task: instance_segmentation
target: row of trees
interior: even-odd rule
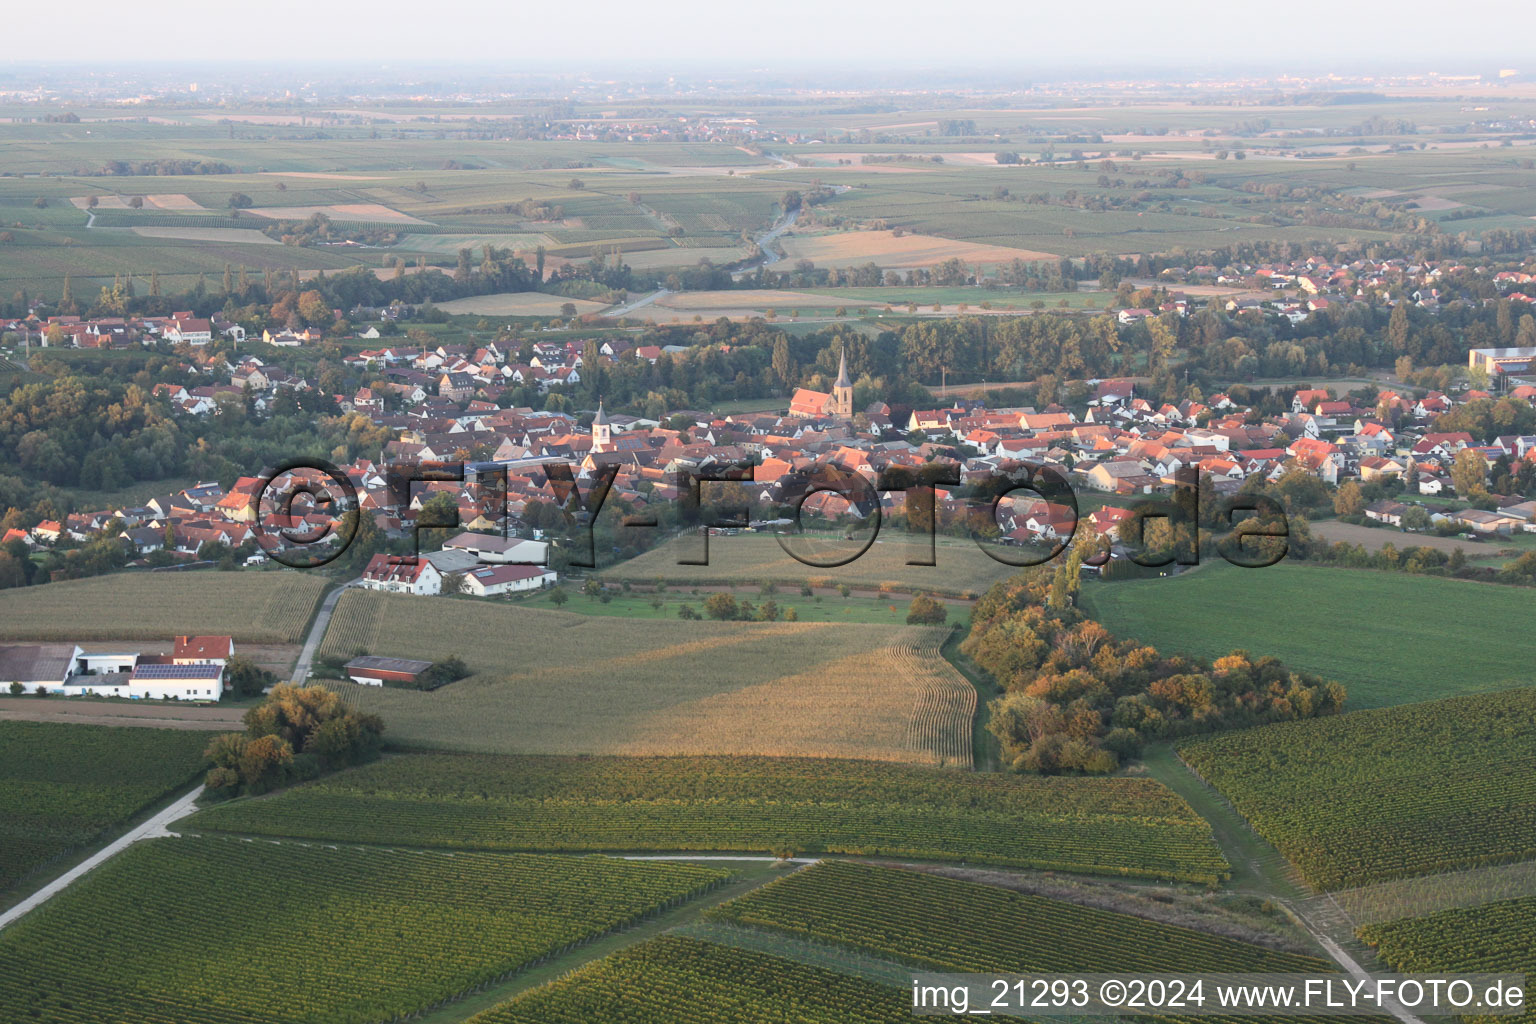
[[[1071,605],[1073,559],[1050,571],[1030,570],[993,586],[976,605],[962,651],[995,679],[1005,693],[992,704],[989,728],[1000,741],[1004,759],[1014,770],[1045,773],[1107,773],[1155,739],[1197,732],[1338,713],[1347,697],[1342,685],[1289,669],[1273,658],[1256,658],[1237,650],[1209,665],[1114,637],[1101,624],[1085,617]]]

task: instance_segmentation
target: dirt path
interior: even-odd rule
[[[90,872],[134,843],[144,839],[158,838],[171,835],[169,825],[195,811],[195,801],[203,794],[203,786],[199,785],[195,789],[36,892],[0,915],[0,930],[44,903]]]
[[[360,581],[352,580],[335,589],[324,598],[311,625],[293,671],[292,680],[295,684],[302,685],[306,682],[315,656],[323,639],[330,620],[341,595]]]

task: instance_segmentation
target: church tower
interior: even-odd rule
[[[840,364],[839,373],[833,387],[832,396],[832,411],[835,416],[844,419],[851,419],[853,415],[853,387],[848,375],[846,364],[846,347],[844,346],[840,356]]]
[[[592,435],[592,452],[600,452],[612,451],[612,428],[605,414],[601,400],[599,406],[592,423],[591,429]]]

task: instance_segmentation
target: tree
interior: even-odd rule
[[[273,673],[262,668],[243,655],[232,656],[226,665],[226,682],[236,697],[259,696],[266,688],[277,684],[277,677]]]
[[[910,625],[943,625],[947,620],[948,612],[946,607],[942,602],[927,594],[916,594],[911,601],[906,618],[906,623]]]
[[[1471,449],[1463,449],[1455,454],[1451,470],[1452,482],[1458,496],[1465,499],[1476,493],[1486,490],[1487,472],[1487,464],[1482,455]]]
[[[590,599],[592,599],[602,592],[603,586],[594,578],[588,578],[583,584],[581,590],[582,594]]]
[[[549,601],[558,608],[566,604],[569,599],[567,592],[562,588],[556,587],[551,590],[549,597]]]
[[[1339,487],[1333,502],[1335,513],[1340,516],[1353,516],[1362,514],[1365,506],[1364,498],[1359,484],[1353,480],[1348,480]]]
[[[253,206],[253,200],[246,194],[239,192],[234,192],[228,197],[227,204],[230,209],[245,209]]]
[[[452,596],[468,593],[467,578],[465,572],[449,572],[443,576],[441,584],[441,594],[445,596]]]
[[[1420,505],[1410,505],[1401,517],[1401,524],[1405,529],[1417,531],[1428,529],[1432,523],[1428,510]]]
[[[25,685],[18,681],[12,681],[9,686],[9,691],[12,696],[19,696],[25,693]]]
[[[733,595],[722,592],[709,595],[704,604],[705,613],[709,618],[721,621],[728,621],[737,619],[740,612],[738,604]]]
[[[683,620],[698,620],[700,617],[697,611],[688,603],[684,603],[679,606],[678,617]]]

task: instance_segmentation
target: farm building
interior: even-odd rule
[[[443,549],[464,551],[474,555],[480,563],[501,564],[519,563],[533,565],[542,565],[547,563],[547,544],[543,542],[513,538],[507,538],[486,534],[464,533],[442,543]]]
[[[360,656],[346,663],[344,667],[348,677],[355,683],[362,685],[383,686],[392,683],[414,685],[420,677],[431,668],[432,662],[399,658],[371,656]]]
[[[217,701],[222,697],[224,666],[220,663],[176,664],[145,663],[142,659],[126,681],[126,696],[135,699],[170,699],[200,701]]]
[[[497,565],[479,568],[465,574],[466,590],[477,596],[493,596],[513,592],[533,590],[546,586],[553,586],[558,576],[555,572],[538,566],[526,565]]]
[[[231,636],[176,636],[172,657],[174,664],[189,664],[212,663],[225,665],[234,654],[234,644]]]
[[[7,688],[13,683],[19,683],[29,693],[35,692],[40,685],[50,692],[62,692],[81,652],[78,646],[70,644],[48,644],[44,645],[0,646],[0,688]]]

